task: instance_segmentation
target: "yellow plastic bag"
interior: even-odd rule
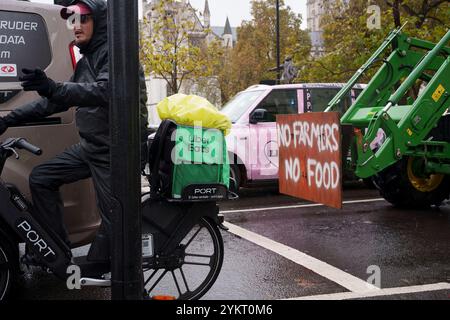
[[[162,100],[157,106],[158,113],[161,120],[170,119],[181,125],[194,126],[201,126],[205,128],[213,128],[222,130],[226,136],[230,131],[231,127],[231,121],[226,115],[218,111],[216,107],[207,100],[201,97],[194,95],[175,94]]]

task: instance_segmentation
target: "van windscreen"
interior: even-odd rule
[[[253,104],[261,95],[265,90],[258,90],[256,91],[245,91],[239,93],[234,97],[223,107],[221,111],[229,117],[232,123],[236,123],[239,119]]]

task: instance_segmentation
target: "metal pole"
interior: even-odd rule
[[[108,0],[108,7],[109,77],[109,83],[111,95],[110,102],[111,150],[111,174],[113,199],[112,204],[112,287],[112,300],[139,300],[143,298],[141,227],[140,196],[140,161],[139,106],[139,83],[138,70],[139,66],[138,49],[138,1]]]
[[[281,63],[280,56],[280,13],[279,6],[280,8],[279,1],[280,0],[276,0],[276,37],[277,65],[277,82],[280,83],[281,75],[281,71],[280,67]]]

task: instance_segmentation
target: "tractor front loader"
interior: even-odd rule
[[[385,199],[396,206],[409,207],[426,207],[440,204],[450,195],[450,116],[447,112],[450,105],[450,29],[437,44],[409,37],[398,28],[392,31],[373,55],[356,73],[339,93],[330,102],[326,111],[332,111],[348,93],[361,76],[379,61],[382,65],[362,92],[341,118],[342,126],[352,126],[354,141],[351,150],[353,161],[356,165],[355,174],[361,178],[371,177]]]

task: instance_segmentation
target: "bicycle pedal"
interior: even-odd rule
[[[80,281],[81,286],[101,287],[110,287],[111,285],[111,280],[109,279],[103,279],[85,278],[81,278]]]

